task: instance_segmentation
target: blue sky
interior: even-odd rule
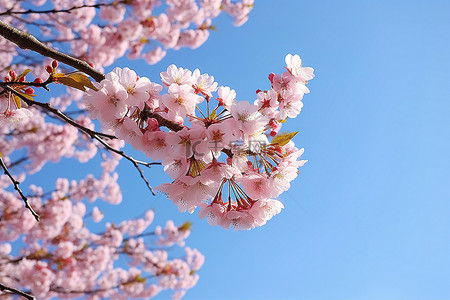
[[[286,53],[299,54],[306,65],[315,68],[316,78],[309,83],[311,94],[304,96],[304,106],[300,117],[285,124],[284,130],[301,131],[295,138],[296,145],[305,148],[304,158],[309,160],[288,192],[280,195],[286,209],[262,228],[241,232],[228,231],[210,226],[195,215],[180,214],[172,203],[162,196],[152,197],[134,169],[124,160],[119,168],[125,201],[119,206],[101,206],[118,220],[135,216],[148,208],[155,208],[158,224],[173,218],[178,224],[191,219],[195,225],[187,244],[202,251],[206,257],[197,286],[188,292],[186,299],[450,299],[450,117],[450,1],[440,1],[315,1],[259,0],[256,4],[248,22],[241,28],[232,27],[229,17],[221,17],[215,22],[218,29],[203,46],[196,50],[171,51],[163,61],[154,66],[147,66],[138,61],[120,60],[115,66],[129,66],[142,75],[159,82],[159,73],[172,63],[192,70],[196,68],[215,77],[220,85],[228,85],[236,90],[239,100],[254,101],[256,89],[269,89],[268,74],[282,72]],[[157,167],[146,173],[154,187],[162,182],[161,171]],[[168,294],[162,294],[159,299],[165,299]]]
[[[271,72],[280,73],[284,65],[284,56],[288,53],[299,53],[305,65],[315,68],[316,78],[308,84],[312,92],[304,97],[304,107],[298,119],[288,121],[284,129],[301,131],[294,139],[297,145],[305,148],[304,158],[309,160],[290,190],[280,196],[286,209],[262,228],[243,232],[225,231],[198,220],[197,215],[179,214],[174,206],[161,196],[151,198],[133,170],[123,162],[121,179],[125,198],[122,207],[153,207],[157,211],[159,223],[171,218],[181,222],[187,219],[194,220],[194,229],[188,243],[205,253],[206,263],[200,271],[200,280],[196,287],[188,292],[185,299],[450,299],[450,183],[450,2],[446,1],[377,1],[257,1],[248,21],[242,28],[232,27],[227,16],[216,21],[218,29],[200,49],[171,52],[157,65],[144,67],[136,61],[131,64],[141,75],[157,80],[160,72],[172,63],[214,75],[219,84],[228,85],[236,90],[239,100],[255,100],[255,90],[268,88],[267,75]],[[148,174],[154,185],[159,183],[159,173],[156,168]],[[134,217],[132,208],[126,213]],[[116,65],[126,66],[125,60]]]

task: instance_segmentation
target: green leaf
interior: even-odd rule
[[[281,133],[276,136],[272,139],[271,144],[276,144],[280,146],[283,146],[287,144],[298,132],[297,130],[297,132],[287,133]]]
[[[17,82],[18,81],[23,77],[25,77],[30,71],[31,73],[31,69],[27,69],[21,73],[17,78]]]
[[[34,94],[29,94],[19,91],[17,91],[20,95],[28,99],[29,100],[33,100],[33,97],[37,96]]]
[[[146,281],[146,279],[142,277],[141,276],[140,274],[135,277],[135,281],[139,283],[145,283]]]
[[[188,221],[187,221],[178,228],[179,231],[186,231],[191,229],[192,225],[192,223]]]
[[[214,120],[217,115],[216,109],[215,109],[210,113],[209,118],[210,120]]]
[[[98,90],[92,83],[87,76],[80,73],[74,73],[67,76],[64,74],[59,73],[54,75],[54,77],[56,77],[58,82],[64,85],[78,89],[85,92],[86,91],[86,87],[92,89],[96,91],[98,91]]]
[[[286,119],[280,120],[277,122],[284,123],[285,123],[289,117],[284,118]]]
[[[21,107],[21,99],[16,95],[14,95],[14,97],[15,103],[17,108],[20,109]]]

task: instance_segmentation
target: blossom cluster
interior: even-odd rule
[[[102,153],[102,173],[98,176],[88,174],[80,180],[57,179],[54,190],[46,191],[41,187],[31,186],[26,193],[30,204],[40,216],[40,223],[35,220],[16,193],[12,191],[12,181],[5,175],[0,175],[0,283],[8,286],[26,290],[40,299],[61,298],[75,298],[88,295],[93,299],[110,298],[122,299],[137,298],[150,298],[165,290],[172,290],[174,299],[180,299],[187,290],[195,285],[199,277],[196,271],[200,269],[204,259],[200,252],[185,246],[185,240],[191,233],[189,223],[178,227],[170,220],[164,227],[156,226],[150,232],[154,213],[148,210],[142,218],[125,220],[116,225],[108,222],[109,218],[95,204],[99,199],[114,205],[122,202],[122,195],[115,170],[122,156],[112,153]],[[17,181],[23,183],[27,176],[41,171],[50,162],[58,162],[65,158],[73,158],[82,163],[87,163],[99,153],[98,144],[70,124],[56,121],[34,106],[30,107],[16,99],[12,92],[3,92],[0,98],[0,156]],[[51,104],[63,110],[72,107],[71,103],[75,98],[73,94],[50,99]],[[95,125],[84,113],[73,120],[85,128],[93,130]],[[184,257],[174,257],[166,248],[175,245],[181,246],[185,253]],[[112,148],[120,150],[125,144],[124,140],[115,139],[106,141]],[[12,85],[11,89],[25,95],[30,86]],[[93,232],[94,224],[103,221],[106,228],[102,233]],[[11,71],[5,81],[15,82],[22,78]],[[19,118],[21,110],[27,112],[25,117]],[[123,264],[124,259],[130,261],[128,265]],[[1,293],[2,298],[8,295]]]
[[[233,17],[235,26],[239,26],[245,23],[252,8],[254,0],[242,0],[237,2],[229,0],[210,0],[206,1],[186,0],[168,0],[164,1],[156,0],[126,0],[112,1],[78,0],[73,1],[61,0],[41,0],[33,1],[34,6],[27,1],[6,0],[0,2],[0,11],[3,21],[26,31],[30,23],[40,29],[35,32],[41,32],[39,38],[51,46],[59,48],[69,49],[73,55],[91,63],[98,67],[104,67],[110,65],[128,51],[129,58],[143,58],[150,64],[155,64],[165,56],[168,49],[178,49],[182,47],[197,48],[208,39],[210,31],[214,29],[211,21],[223,12]],[[17,53],[13,45],[0,37],[0,45],[2,49],[12,49],[1,53],[0,69],[8,67]],[[26,64],[30,65],[34,62],[27,57]],[[24,15],[25,10],[31,12]]]
[[[102,197],[106,200],[114,193],[121,193],[114,187],[118,185],[114,179],[103,176],[99,179],[89,176],[84,180],[71,182],[63,178],[57,180],[55,189],[49,193],[44,193],[41,187],[31,186],[29,200],[41,216],[40,222],[36,222],[13,193],[9,192],[5,189],[10,182],[2,179],[0,193],[0,281],[8,286],[24,288],[40,299],[76,297],[90,295],[91,299],[112,298],[116,299],[143,298],[150,298],[165,290],[174,290],[173,299],[180,299],[186,291],[195,285],[198,279],[196,271],[200,269],[204,261],[203,255],[194,249],[185,246],[185,257],[171,258],[163,246],[171,246],[177,244],[184,247],[184,241],[190,234],[189,223],[176,228],[172,221],[168,221],[164,229],[158,225],[154,231],[147,231],[154,218],[154,211],[148,210],[142,218],[127,220],[117,224],[106,223],[106,229],[101,233],[93,233],[85,226],[89,219],[98,223],[104,215],[96,206],[89,213],[82,199],[93,201]],[[129,262],[127,267],[117,263],[126,257]],[[20,251],[12,250],[20,244],[22,245]],[[23,241],[16,240],[23,236]]]
[[[298,169],[306,160],[299,160],[304,150],[296,148],[292,140],[293,134],[278,134],[283,122],[290,118],[294,118],[301,112],[303,95],[310,92],[305,84],[314,77],[312,68],[304,67],[299,56],[288,54],[285,59],[286,71],[281,74],[269,74],[270,90],[258,90],[256,99],[251,103],[247,101],[236,101],[236,91],[226,86],[218,86],[213,77],[198,70],[192,71],[171,65],[166,72],[161,73],[162,85],[152,82],[147,77],[139,77],[133,70],[116,68],[102,81],[96,85],[97,90],[89,90],[84,98],[87,109],[93,118],[97,118],[104,127],[114,131],[115,135],[153,159],[162,161],[166,173],[174,180],[170,183],[163,184],[156,188],[162,192],[183,211],[192,212],[200,206],[200,216],[207,218],[209,224],[241,230],[261,226],[282,210],[283,204],[274,198],[290,188],[290,183],[298,174]]]

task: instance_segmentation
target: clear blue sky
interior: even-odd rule
[[[179,214],[175,206],[162,196],[151,197],[132,166],[123,161],[120,167],[124,201],[119,207],[103,206],[120,219],[137,215],[147,208],[155,208],[159,224],[171,218],[180,223],[189,219],[195,223],[188,244],[201,250],[206,255],[206,263],[199,272],[200,282],[186,294],[185,300],[196,299],[450,299],[450,1],[287,1],[259,0],[256,4],[248,22],[241,28],[233,28],[228,17],[221,17],[216,23],[218,29],[201,48],[193,50],[171,51],[163,61],[154,66],[144,66],[141,61],[119,61],[116,66],[128,66],[156,81],[170,63],[214,75],[219,84],[228,85],[237,91],[239,100],[255,100],[255,90],[269,88],[267,76],[270,72],[280,73],[284,65],[284,58],[287,53],[299,53],[305,65],[315,68],[316,78],[309,83],[311,94],[304,96],[304,107],[298,119],[289,121],[284,129],[301,131],[294,139],[297,145],[305,148],[304,158],[309,160],[290,190],[280,197],[287,208],[262,228],[241,232],[228,231],[210,226],[195,215]],[[146,172],[154,187],[162,182],[159,168]]]

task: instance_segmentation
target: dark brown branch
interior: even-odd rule
[[[170,129],[176,132],[180,131],[184,128],[183,126],[176,123],[170,121],[164,118],[158,114],[156,113],[149,113],[148,116],[149,118],[153,118],[157,120],[159,125]]]
[[[13,294],[19,295],[27,299],[32,300],[36,300],[36,298],[30,294],[24,292],[17,289],[6,286],[4,284],[0,283],[0,290],[4,292],[5,291],[9,292]]]
[[[151,192],[154,196],[156,195],[148,181],[145,176],[143,172],[139,166],[139,164],[145,165],[145,166],[149,167],[152,165],[161,164],[159,163],[153,162],[155,163],[150,163],[144,162],[137,160],[130,156],[124,153],[124,151],[119,150],[115,149],[108,144],[102,139],[98,136],[94,135],[93,139],[95,139],[101,143],[105,148],[111,151],[120,155],[130,161],[138,171],[140,175],[140,176],[144,181]]]
[[[94,294],[98,293],[115,289],[118,289],[129,284],[136,283],[136,279],[132,280],[130,280],[123,282],[122,282],[112,287],[106,288],[100,288],[96,290],[83,291],[81,290],[68,291],[61,289],[58,287],[54,288],[50,288],[51,291],[54,292],[62,294]],[[149,275],[145,277],[141,277],[141,280],[145,280],[155,278],[153,277],[157,277],[153,275]]]
[[[98,3],[91,5],[75,6],[68,9],[55,10],[55,9],[39,11],[37,10],[30,9],[22,11],[12,11],[12,9],[5,11],[7,12],[0,13],[0,17],[2,15],[23,14],[29,14],[31,13],[36,14],[40,14],[61,13],[70,13],[71,11],[83,8],[89,7],[98,8],[102,6],[109,6],[113,5],[113,3],[107,4],[109,3]]]
[[[114,136],[98,132],[91,130],[77,123],[57,109],[51,107],[49,103],[43,103],[28,99],[16,91],[9,87],[3,87],[8,91],[13,93],[30,106],[37,105],[54,114],[64,121],[75,127],[86,134],[92,139],[96,140],[99,142],[107,149],[122,156],[131,162],[139,172],[141,177],[142,178],[153,195],[155,194],[147,179],[145,177],[142,170],[140,169],[139,164],[149,167],[156,164],[161,164],[159,163],[152,163],[144,162],[137,160],[126,154],[122,151],[115,149],[108,144],[101,138],[104,137],[111,139],[116,139],[116,137]]]
[[[14,185],[14,189],[18,192],[25,204],[25,206],[32,214],[35,219],[39,222],[39,215],[35,212],[31,206],[28,201],[28,199],[23,193],[19,186],[19,182],[15,180],[13,176],[10,173],[4,162],[3,157],[0,156],[0,163],[4,171],[4,174],[8,176],[13,184]]]
[[[152,236],[156,235],[155,232],[145,232],[147,233],[142,233],[138,235],[130,237],[124,238],[123,237],[122,244],[130,240],[130,239],[134,239],[142,237]]]
[[[233,156],[233,155],[230,149],[225,149],[225,148],[220,151],[224,153],[230,158],[234,157]]]
[[[106,78],[104,74],[94,69],[85,62],[66,54],[57,51],[42,43],[30,34],[21,31],[7,24],[0,20],[0,35],[21,47],[20,48],[32,50],[45,56],[55,59],[91,76],[95,80],[98,82]],[[156,119],[160,125],[168,128],[176,132],[182,130],[183,126],[168,120],[156,113],[151,113],[148,117]]]
[[[26,156],[24,157],[23,157],[11,163],[8,167],[9,169],[14,167],[22,163],[23,162],[27,161],[30,158]]]
[[[26,86],[41,87],[48,91],[50,91],[47,85],[53,82],[54,82],[54,78],[52,76],[48,76],[50,77],[45,81],[41,83],[33,82],[20,82],[18,81],[0,82],[0,87],[1,87],[10,86],[8,87],[15,86]]]
[[[105,79],[105,75],[97,70],[93,69],[90,65],[83,61],[55,50],[44,44],[30,34],[21,31],[7,24],[0,20],[0,35],[16,44],[21,48],[31,50],[41,54],[47,57],[53,58],[89,75],[98,82]],[[161,127],[163,126],[177,132],[183,129],[183,126],[168,120],[156,113],[151,113],[147,117],[156,119]],[[62,119],[66,121],[80,129],[79,125],[66,116],[56,110],[58,112],[63,115]],[[227,149],[221,150],[229,157],[233,156],[231,152]],[[88,134],[93,138],[92,134],[85,132]],[[106,137],[104,134],[99,134],[101,135]],[[71,120],[74,124],[70,123]],[[114,137],[107,137],[110,138],[116,138]],[[48,106],[48,104],[42,104]]]
[[[44,56],[52,58],[75,68],[89,75],[97,81],[99,82],[105,78],[105,75],[91,67],[88,63],[56,50],[44,44],[32,35],[19,30],[11,26],[0,20],[0,35],[10,41],[14,43],[19,47],[23,49],[28,49],[38,53]]]
[[[116,139],[115,135],[111,135],[91,130],[79,124],[72,119],[67,116],[56,108],[51,107],[49,103],[43,103],[28,99],[16,91],[9,87],[4,87],[4,89],[15,94],[23,101],[30,106],[36,105],[42,108],[46,111],[52,113],[65,122],[81,130],[87,134],[93,139],[95,135],[111,139]]]

